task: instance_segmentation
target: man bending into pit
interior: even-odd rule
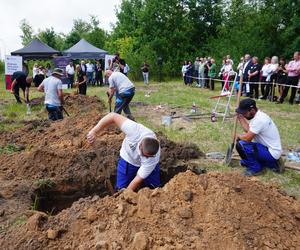
[[[129,107],[129,103],[130,103],[135,93],[135,88],[134,84],[130,81],[128,77],[122,73],[118,72],[114,72],[110,70],[105,71],[105,75],[108,79],[109,83],[109,89],[107,93],[108,95],[109,103],[113,102],[112,101],[113,96],[116,95],[115,106],[114,112],[120,114],[121,114],[122,110],[129,119],[134,120]]]
[[[256,102],[252,99],[248,98],[241,101],[238,108],[236,109],[238,121],[239,121],[245,133],[237,136],[238,140],[237,141],[236,148],[241,158],[241,165],[246,167],[245,176],[250,176],[257,175],[265,166],[276,172],[283,173],[284,167],[281,157],[282,150],[279,132],[275,124],[269,116],[256,108]],[[255,143],[251,141],[255,139]]]
[[[128,188],[134,191],[143,187],[155,188],[160,186],[160,169],[159,165],[160,153],[160,148],[159,143],[154,132],[142,125],[120,115],[116,113],[109,113],[101,119],[95,127],[88,132],[87,139],[89,143],[93,143],[98,132],[102,132],[107,126],[114,124],[120,128],[124,133],[125,135],[120,152],[117,168],[117,176],[116,187],[117,189]]]
[[[32,77],[27,77],[27,76],[24,72],[20,71],[16,71],[18,72],[14,72],[11,78],[12,83],[11,88],[11,93],[14,94],[15,97],[18,103],[22,103],[19,91],[20,87],[21,88],[23,92],[25,102],[28,103],[29,103],[29,89],[31,85],[32,81]]]

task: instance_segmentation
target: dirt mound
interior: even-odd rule
[[[86,140],[87,133],[106,113],[104,103],[96,97],[68,95],[65,99],[65,107],[71,116],[61,121],[53,122],[46,120],[37,120],[29,122],[24,122],[24,127],[12,132],[2,132],[0,138],[0,195],[0,212],[5,211],[0,221],[5,228],[9,227],[25,210],[32,209],[54,214],[69,206],[81,197],[97,194],[102,197],[108,194],[105,184],[105,169],[109,169],[111,181],[115,182],[116,165],[122,141],[124,137],[120,130],[115,127],[110,127],[101,134],[93,146],[89,145]],[[198,148],[192,145],[180,145],[172,142],[162,135],[159,135],[162,147],[161,162],[164,183],[177,173],[186,170],[187,166],[176,168],[176,162],[196,158],[202,155]],[[100,157],[98,160],[96,151]]]
[[[97,196],[81,199],[73,204],[71,208],[64,210],[56,216],[49,217],[44,214],[36,213],[28,219],[27,223],[22,226],[12,229],[0,237],[0,243],[4,249],[41,249],[45,248],[50,249],[300,249],[300,206],[299,202],[281,193],[274,187],[265,185],[255,180],[245,178],[236,173],[211,173],[198,176],[189,171],[178,175],[162,188],[153,190],[143,189],[136,193],[125,190],[112,197],[108,196],[101,200]],[[11,247],[11,242],[15,243]]]

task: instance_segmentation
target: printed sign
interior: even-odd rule
[[[14,72],[18,71],[22,71],[22,57],[20,56],[12,56],[6,55],[5,58],[5,75],[13,75]]]
[[[63,70],[64,74],[63,78],[62,76],[61,78],[63,85],[63,89],[66,89],[68,85],[68,78],[66,76],[66,71],[65,73],[66,67],[69,63],[71,59],[69,56],[58,56],[60,57],[55,57],[53,60],[53,62],[55,66],[55,68],[59,68]]]

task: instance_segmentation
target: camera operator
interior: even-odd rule
[[[124,74],[124,68],[126,67],[126,63],[125,60],[120,58],[120,56],[118,52],[117,52],[113,55],[115,56],[111,62],[111,64],[110,69],[114,72],[120,72]]]

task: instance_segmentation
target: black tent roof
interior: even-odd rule
[[[81,39],[80,41],[70,48],[64,51],[63,50],[63,55],[68,56],[69,56],[73,59],[103,59],[108,52],[104,50],[98,48],[94,46],[88,42],[84,39]]]
[[[39,39],[35,38],[37,39],[32,40],[32,42],[28,44],[28,45],[21,49],[11,52],[11,55],[19,55],[23,57],[23,59],[49,59],[54,57],[55,56],[61,55],[61,52],[52,48],[39,40]]]

